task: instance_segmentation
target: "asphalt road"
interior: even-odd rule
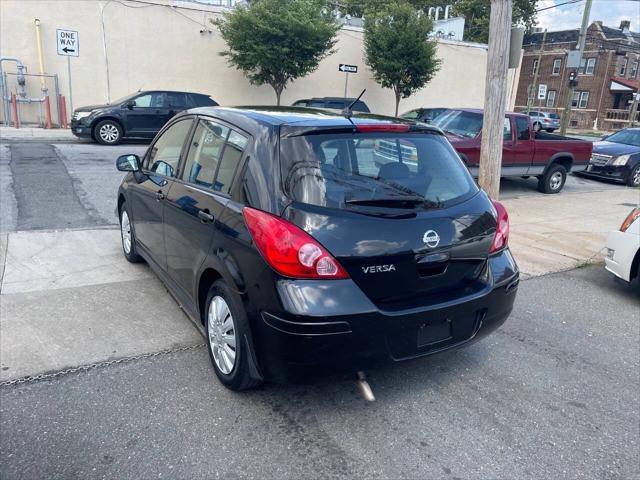
[[[513,315],[494,335],[468,348],[368,373],[377,401],[368,405],[357,394],[351,380],[339,378],[298,386],[268,385],[241,395],[226,390],[216,381],[204,348],[101,368],[46,381],[0,389],[0,416],[2,421],[0,477],[6,480],[18,478],[297,478],[562,478],[631,479],[640,476],[639,410],[640,384],[638,291],[617,284],[599,265],[522,282]]]
[[[569,478],[622,479],[640,478],[640,288],[620,285],[599,265],[523,281],[511,319],[492,336],[468,348],[421,360],[367,372],[378,401],[369,405],[358,396],[352,378],[329,378],[305,385],[268,385],[240,395],[228,391],[217,382],[204,347],[161,355],[0,389],[0,479],[149,478],[484,478]],[[13,143],[0,146],[0,232],[12,232],[13,257],[43,236],[50,244],[37,245],[9,275],[13,289],[0,295],[3,311],[12,318],[0,318],[1,331],[28,348],[38,345],[43,361],[57,354],[66,366],[87,363],[81,355],[104,332],[103,358],[110,358],[111,345],[118,345],[118,351],[149,352],[159,349],[160,337],[182,338],[178,345],[193,344],[192,330],[159,283],[142,275],[116,279],[105,274],[121,271],[103,258],[95,268],[87,256],[93,251],[96,257],[117,241],[117,231],[102,227],[115,225],[115,194],[123,174],[115,170],[115,159],[119,154],[144,152],[146,145],[133,144],[109,148],[85,143]],[[537,195],[534,180],[502,180],[502,198]],[[565,193],[623,188],[615,185],[570,177]],[[49,256],[65,259],[71,250],[96,273],[79,277],[71,265],[63,269]],[[58,335],[56,344],[39,343],[33,340],[49,329]],[[76,333],[84,343],[72,345],[62,337]],[[52,277],[30,278],[39,268]],[[145,297],[133,305],[131,294]],[[129,343],[118,337],[117,324]],[[60,353],[79,359],[74,364]],[[66,324],[64,333],[55,329]]]

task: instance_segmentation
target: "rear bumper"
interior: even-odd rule
[[[485,288],[469,296],[445,303],[400,311],[383,311],[368,301],[351,280],[320,282],[285,281],[277,287],[285,311],[275,312],[262,311],[254,321],[253,330],[254,345],[262,373],[266,379],[277,381],[295,380],[312,375],[332,373],[346,373],[369,369],[378,365],[412,359],[467,345],[484,337],[504,323],[513,308],[519,279],[518,269],[509,251],[505,251],[489,259],[491,277]],[[301,315],[302,310],[315,315]]]
[[[584,170],[580,170],[576,172],[577,174],[588,177],[601,178],[606,178],[612,180],[626,182],[631,170],[628,165],[616,166],[612,166],[608,165],[604,166],[597,166],[589,163]]]

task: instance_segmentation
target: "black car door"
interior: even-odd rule
[[[171,277],[191,298],[195,298],[197,274],[210,249],[216,230],[221,227],[220,219],[228,201],[231,184],[249,137],[238,130],[214,119],[200,118],[192,136],[180,178],[172,186],[166,201],[165,220],[165,240],[168,270]]]
[[[130,185],[130,199],[132,203],[134,231],[137,240],[141,246],[161,268],[166,269],[166,259],[164,243],[164,232],[163,223],[165,199],[177,173],[184,145],[193,123],[193,116],[178,121],[165,130],[148,149],[143,162],[143,175],[139,176],[139,181]]]
[[[164,92],[151,92],[140,95],[134,99],[135,105],[129,107],[125,107],[124,117],[126,134],[129,136],[152,137],[156,135],[173,115],[170,115],[171,111],[166,96]]]

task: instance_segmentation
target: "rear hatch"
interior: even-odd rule
[[[310,234],[335,256],[353,280],[374,303],[385,310],[398,310],[450,301],[471,295],[486,288],[487,260],[495,232],[496,222],[490,201],[477,187],[444,136],[435,132],[401,133],[370,132],[366,133],[328,133],[284,137],[281,142],[281,161],[283,189],[292,202],[282,216]]]

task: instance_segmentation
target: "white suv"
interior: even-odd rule
[[[640,208],[634,208],[624,221],[619,231],[613,231],[609,233],[606,246],[606,254],[605,259],[606,269],[618,277],[630,283],[635,278],[640,276]]]

